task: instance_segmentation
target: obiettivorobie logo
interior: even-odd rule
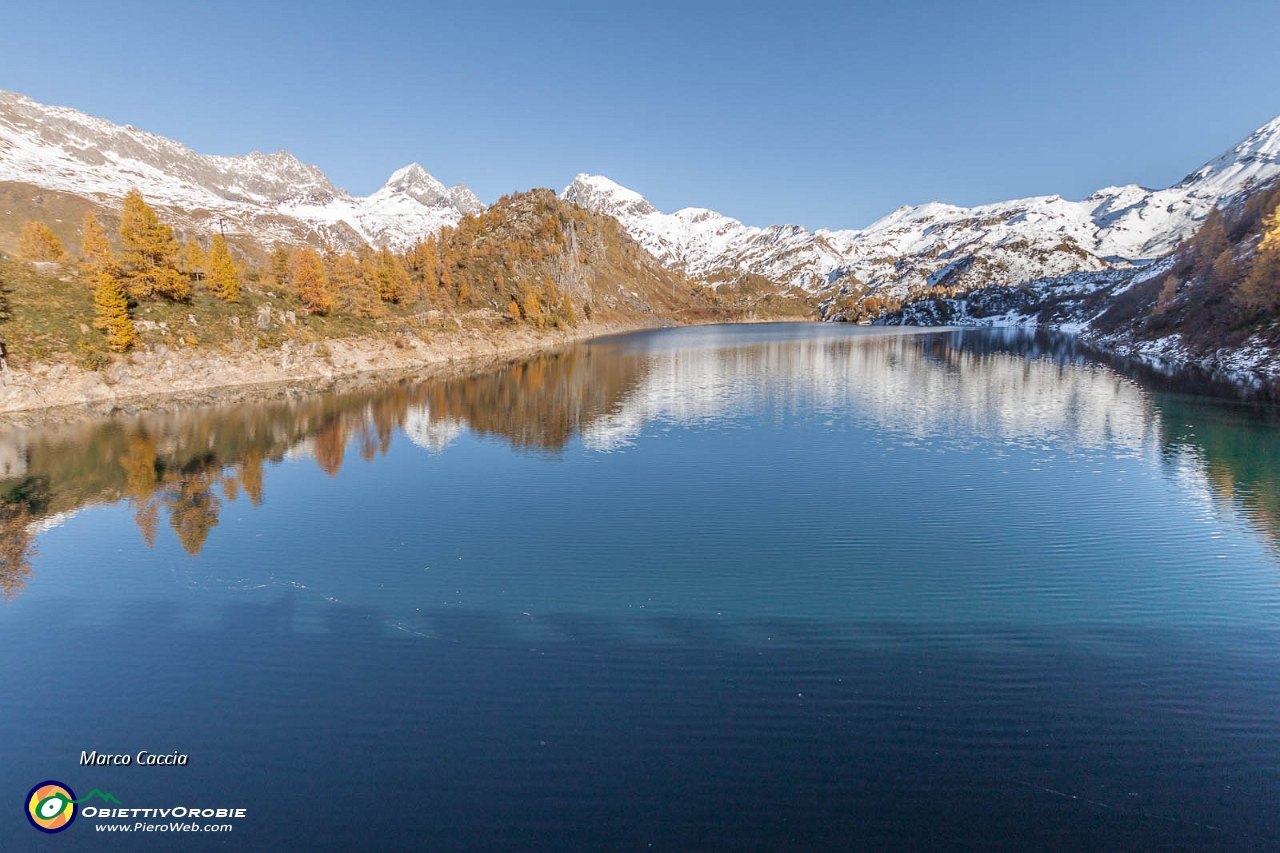
[[[195,823],[203,817],[224,820],[247,818],[247,808],[203,808],[198,806],[142,807],[123,807],[113,794],[94,789],[86,797],[78,798],[69,786],[56,780],[47,780],[32,788],[25,799],[25,811],[28,820],[35,829],[45,833],[59,833],[66,829],[79,817],[93,820],[93,830],[102,832],[231,832],[236,826],[232,823]],[[96,798],[104,802],[98,806],[80,805]],[[188,819],[186,823],[173,822],[169,819]]]
[[[119,804],[118,800],[111,794],[94,789],[85,798],[77,799],[69,786],[55,780],[48,780],[33,787],[29,793],[26,802],[26,814],[29,822],[39,831],[51,834],[61,832],[70,826],[75,819],[77,812],[76,806],[98,797],[106,802]]]

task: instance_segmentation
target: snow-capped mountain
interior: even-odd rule
[[[1164,254],[1192,232],[1215,204],[1245,189],[1280,175],[1280,122],[1277,118],[1173,187],[1154,191],[1134,185],[1103,188],[1082,201],[1069,201],[1057,196],[1036,197],[967,208],[938,203],[900,208],[862,230],[810,231],[798,226],[752,227],[710,210],[691,207],[668,214],[656,210],[644,197],[601,176],[579,175],[561,194],[566,200],[617,217],[631,235],[663,261],[697,278],[725,269],[756,273],[813,291],[873,289],[897,297],[924,286],[956,287],[962,290],[993,284],[1014,284],[1076,272],[1122,267]]]
[[[136,188],[173,221],[209,232],[221,221],[227,229],[247,233],[266,243],[319,237],[347,244],[360,241],[402,248],[484,206],[464,184],[448,189],[415,163],[398,171],[375,194],[359,198],[333,186],[321,170],[283,152],[229,157],[198,154],[177,142],[127,126],[122,127],[72,109],[42,105],[17,93],[0,92],[0,182],[24,183],[88,198],[105,206],[116,207],[129,189]]]
[[[602,176],[580,174],[560,193],[562,198],[586,208],[616,217],[631,235],[663,263],[697,278],[726,268],[758,273],[779,281],[814,287],[847,260],[857,232],[808,231],[800,226],[752,227],[705,208],[686,208],[670,214],[659,212],[643,196]]]
[[[1280,121],[1278,117],[1171,188],[1154,191],[1134,185],[1104,188],[1077,202],[1050,195],[965,208],[936,202],[897,210],[862,230],[808,230],[799,226],[752,227],[709,209],[688,208],[671,213],[658,212],[643,196],[602,176],[580,175],[561,193],[566,200],[617,218],[628,232],[664,264],[699,279],[727,270],[755,273],[820,294],[833,306],[840,294],[860,296],[871,292],[900,299],[931,285],[963,291],[991,285],[1013,285],[1075,273],[1127,268],[1165,253],[1194,230],[1214,205],[1280,174]],[[65,108],[42,105],[16,93],[0,92],[0,185],[32,186],[85,198],[112,209],[135,186],[179,226],[205,232],[220,227],[249,235],[262,243],[326,240],[349,246],[364,242],[401,249],[485,206],[463,185],[447,188],[415,163],[398,171],[376,193],[360,198],[335,187],[321,171],[284,152],[232,157],[201,155],[174,141]]]

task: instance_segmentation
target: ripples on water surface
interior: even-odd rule
[[[1013,850],[1274,849],[1280,834],[1280,434],[1271,411],[1151,392],[1057,339],[987,331],[917,334],[797,325],[682,329],[602,340],[472,379],[0,432],[0,584],[5,700],[0,706],[1,777],[13,803],[43,778],[111,791],[123,801],[250,805],[231,837],[149,838],[160,849],[704,850],[949,849]],[[79,768],[79,753],[186,752],[185,768]],[[86,818],[57,839],[67,849],[147,849],[94,831]],[[0,849],[44,849],[14,808],[0,825]]]

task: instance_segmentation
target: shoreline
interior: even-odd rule
[[[1186,345],[1179,334],[1145,340],[1131,335],[1105,335],[1087,329],[1076,333],[1087,346],[1120,360],[1143,365],[1148,370],[1169,380],[1182,376],[1196,376],[1223,389],[1233,389],[1239,399],[1272,404],[1280,397],[1280,355],[1273,346],[1259,338],[1252,338],[1240,346],[1206,353],[1196,351]]]
[[[427,379],[474,373],[584,340],[608,335],[681,325],[669,320],[631,323],[605,322],[585,324],[570,331],[520,328],[499,331],[473,328],[436,333],[429,338],[345,338],[302,344],[287,340],[280,348],[262,350],[243,347],[220,351],[159,348],[135,351],[96,371],[68,364],[40,363],[28,368],[7,368],[0,372],[0,426],[30,426],[45,422],[196,406],[244,403],[412,376]]]
[[[585,340],[645,330],[727,322],[718,317],[685,324],[668,317],[635,322],[594,322],[570,330],[459,328],[427,337],[328,339],[311,343],[286,342],[277,349],[230,348],[222,351],[160,347],[132,352],[99,371],[53,361],[0,371],[0,427],[21,427],[122,413],[131,414],[199,406],[232,405],[337,390],[352,390],[366,384],[408,378],[427,380],[472,375]],[[1141,344],[1044,324],[1034,324],[1043,330],[1073,333],[1082,344],[1102,355],[1140,366],[1167,379],[1180,372],[1200,374],[1221,388],[1235,388],[1240,398],[1274,402],[1274,392],[1267,392],[1268,378],[1236,363],[1233,371],[1175,347],[1162,347],[1157,358]],[[726,321],[753,325],[762,322],[806,322],[795,318],[751,317]],[[916,327],[923,331],[967,327]]]
[[[1105,334],[1090,327],[1088,321],[1076,318],[1060,321],[1042,321],[1035,313],[1008,313],[980,319],[965,316],[956,322],[933,325],[921,322],[884,324],[886,328],[954,329],[1011,329],[1069,335],[1097,356],[1125,366],[1127,372],[1139,367],[1142,373],[1160,377],[1170,385],[1163,390],[1265,403],[1280,402],[1280,347],[1255,334],[1237,347],[1224,347],[1211,352],[1199,351],[1186,344],[1179,333],[1148,339],[1126,332]],[[1185,387],[1179,387],[1179,379],[1186,379]]]

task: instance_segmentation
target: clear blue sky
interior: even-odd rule
[[[464,181],[487,202],[510,190],[564,186],[580,171],[604,174],[647,195],[661,209],[708,206],[752,224],[788,222],[814,227],[861,227],[901,205],[937,200],[968,205],[1042,193],[1079,198],[1104,185],[1132,182],[1167,187],[1280,112],[1280,3],[1226,0],[831,3],[648,2],[384,4],[378,3],[11,3],[0,18],[0,87],[170,136],[205,154],[287,149],[357,195],[374,191],[394,169],[415,160],[448,184]]]

